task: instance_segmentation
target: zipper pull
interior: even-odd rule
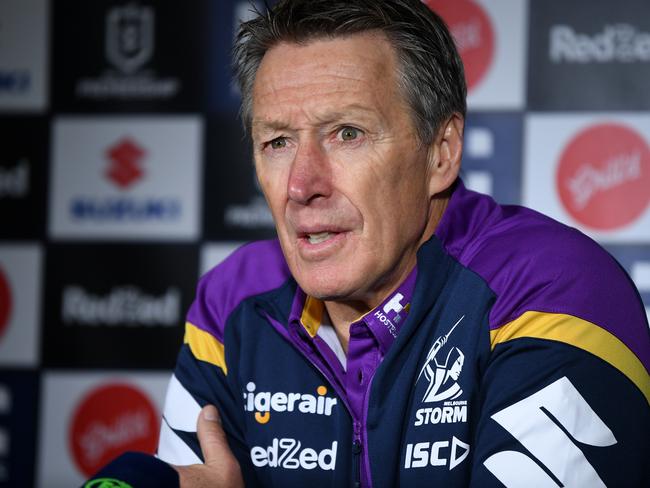
[[[355,439],[352,446],[353,459],[354,481],[354,485],[353,483],[354,488],[361,488],[360,475],[360,465],[361,461],[360,454],[362,450],[361,442],[359,440]]]

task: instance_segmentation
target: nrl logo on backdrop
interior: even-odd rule
[[[452,400],[457,398],[461,395],[463,391],[458,382],[464,362],[464,354],[459,348],[453,347],[448,351],[444,360],[439,354],[443,347],[444,347],[453,331],[465,317],[464,314],[451,328],[448,333],[443,336],[437,338],[428,352],[425,362],[417,378],[416,383],[424,377],[428,384],[424,395],[422,399],[422,403],[431,403],[446,400]]]
[[[150,7],[141,7],[130,4],[125,6],[112,8],[109,12],[106,19],[106,37],[105,41],[106,55],[109,61],[126,74],[132,74],[150,60],[154,49],[154,10]]]
[[[146,64],[151,61],[155,48],[155,13],[153,8],[131,3],[110,8],[106,14],[105,27],[105,57],[118,70],[108,70],[98,78],[83,78],[77,83],[76,92],[79,97],[95,99],[111,98],[115,99],[136,100],[166,99],[175,96],[181,87],[177,78],[157,78],[152,70],[143,70]]]

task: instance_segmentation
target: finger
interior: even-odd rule
[[[220,416],[217,409],[211,405],[207,405],[202,409],[197,422],[197,433],[199,441],[204,458],[206,464],[222,464],[236,461],[231,451],[227,441],[226,435],[222,427]]]

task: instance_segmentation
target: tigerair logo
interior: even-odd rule
[[[438,337],[430,348],[423,366],[415,383],[424,378],[428,383],[421,403],[431,403],[444,402],[443,406],[421,408],[416,411],[414,426],[429,424],[467,422],[467,402],[463,400],[456,400],[464,393],[458,382],[464,363],[464,353],[457,347],[451,347],[444,361],[439,357],[439,353],[447,343],[454,329],[461,323],[465,316],[463,314],[445,335]]]
[[[306,414],[312,414],[330,416],[333,408],[337,403],[337,399],[326,396],[328,391],[326,387],[322,385],[316,389],[316,395],[305,393],[295,393],[273,392],[265,391],[257,392],[255,382],[249,382],[246,386],[246,390],[243,394],[245,411],[254,413],[255,420],[261,424],[265,424],[269,422],[271,416],[271,412],[292,412],[296,411]]]

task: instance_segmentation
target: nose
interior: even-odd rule
[[[320,145],[315,141],[302,141],[297,150],[292,165],[288,181],[288,195],[289,199],[299,204],[306,205],[315,199],[322,197],[328,197],[332,191],[331,170],[327,156]]]

